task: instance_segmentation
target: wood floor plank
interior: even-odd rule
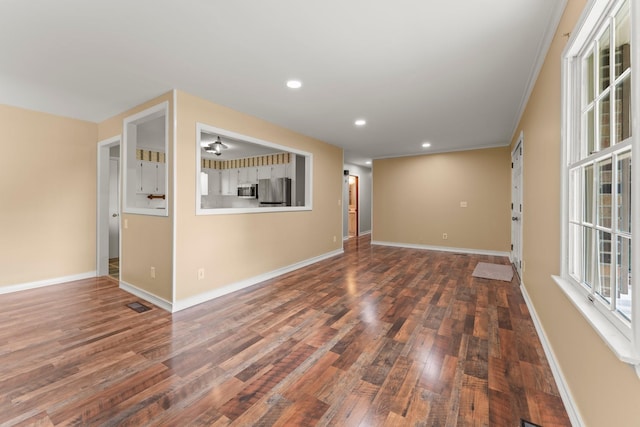
[[[474,278],[471,274],[478,262],[509,264],[506,258],[371,245],[369,235],[345,241],[345,253],[171,315],[149,303],[151,310],[139,314],[125,305],[138,299],[118,288],[118,282],[107,278],[88,279],[0,296],[0,425],[17,426],[111,425],[190,426],[406,426],[516,426],[523,417],[546,427],[570,425],[518,284]]]
[[[488,425],[489,413],[489,391],[487,381],[470,375],[464,375],[462,390],[460,394],[458,416],[458,425],[471,426],[479,426]]]
[[[421,426],[428,427],[427,420],[431,418],[431,407],[436,404],[439,396],[426,390],[416,387],[413,392],[409,405],[406,410],[406,414],[404,416],[407,421],[407,425],[414,426]],[[442,421],[447,420],[443,416]]]
[[[371,407],[371,403],[378,393],[379,387],[364,381],[359,381],[353,389],[338,406],[334,406],[337,410],[331,415],[331,424],[336,425],[359,425]]]
[[[329,405],[313,396],[303,393],[296,398],[292,405],[282,412],[282,414],[273,425],[276,426],[303,426],[312,425],[320,419],[327,410]]]

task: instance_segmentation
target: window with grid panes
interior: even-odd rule
[[[564,147],[565,151],[563,196],[565,205],[563,241],[563,278],[580,290],[581,294],[597,309],[597,315],[582,312],[587,316],[603,318],[590,323],[596,326],[603,321],[612,324],[629,342],[631,353],[637,354],[638,344],[636,324],[640,325],[634,305],[633,249],[635,245],[632,236],[632,184],[638,174],[632,170],[633,143],[632,116],[632,41],[630,0],[592,2],[591,12],[599,10],[599,16],[586,21],[588,25],[583,26],[565,51],[564,86]]]

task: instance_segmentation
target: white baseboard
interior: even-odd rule
[[[0,286],[0,294],[4,294],[48,286],[61,284],[73,281],[96,277],[96,271],[89,271],[89,272],[43,280],[12,285],[4,286]]]
[[[561,397],[570,420],[573,427],[580,427],[585,425],[575,404],[564,376],[556,358],[552,348],[540,321],[534,306],[523,283],[521,283],[520,288],[524,299],[539,337],[551,369]]]
[[[173,307],[173,313],[202,303],[203,303],[222,296],[248,287],[298,269],[344,253],[343,248],[315,257],[269,272],[256,276],[207,292],[203,293],[174,302]]]
[[[172,304],[164,299],[128,283],[120,280],[119,284],[119,288],[159,307],[169,312],[172,312]]]
[[[369,231],[365,231],[359,232],[358,236],[355,237],[361,237],[366,235],[370,235],[371,234],[371,230],[367,230]],[[348,235],[343,237],[343,241],[346,241],[350,239],[352,237]]]
[[[473,249],[450,247],[440,246],[424,245],[405,243],[378,241],[372,241],[371,244],[378,245],[397,247],[416,249],[439,251],[468,254],[487,255],[509,257],[510,252],[494,251],[489,250]]]

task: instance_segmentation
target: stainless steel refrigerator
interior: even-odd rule
[[[291,206],[291,178],[273,178],[271,179],[260,179],[258,182],[258,198],[260,206]]]

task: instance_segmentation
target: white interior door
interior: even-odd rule
[[[523,139],[521,134],[520,138],[512,155],[512,193],[511,216],[511,259],[516,269],[519,276],[522,277],[522,218],[523,210],[522,201],[523,191],[522,167]]]
[[[111,158],[109,164],[109,258],[119,258],[119,224],[120,220],[119,199],[119,160],[117,159]]]

